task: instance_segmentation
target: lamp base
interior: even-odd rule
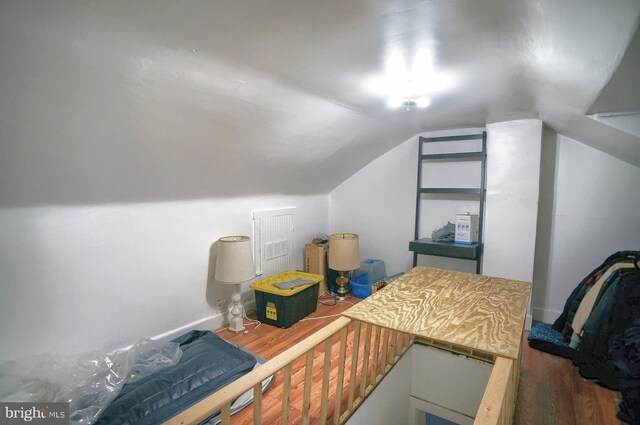
[[[228,330],[232,332],[242,332],[246,329],[244,325],[244,321],[242,315],[243,308],[241,304],[240,305],[241,299],[240,286],[241,285],[237,284],[231,299],[233,306],[229,313],[229,323]]]
[[[345,301],[346,299],[347,291],[346,286],[349,280],[344,274],[346,272],[340,272],[340,276],[336,279],[336,283],[338,286],[338,288],[336,292],[336,301]]]

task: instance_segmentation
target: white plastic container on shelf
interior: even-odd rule
[[[456,214],[455,239],[455,243],[470,245],[478,242],[479,228],[478,226],[479,222],[479,218],[478,214],[471,214],[468,213],[464,214]]]
[[[368,274],[368,282],[370,285],[386,277],[386,270],[384,261],[380,260],[372,259],[368,259],[361,261],[360,268],[354,271],[353,278],[358,277],[364,274]]]

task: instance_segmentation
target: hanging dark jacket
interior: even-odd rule
[[[609,353],[612,341],[626,330],[636,319],[640,318],[640,270],[633,268],[617,269],[602,287],[592,311],[583,328],[579,349],[574,359],[581,375],[586,378],[599,380],[605,386],[614,389],[619,388],[615,367]]]
[[[623,260],[631,260],[640,256],[640,251],[635,251],[627,250],[625,251],[619,251],[609,256],[604,262],[585,277],[572,292],[566,301],[562,313],[554,323],[552,328],[562,333],[566,341],[570,340],[573,330],[571,326],[577,310],[582,300],[590,288],[605,271],[612,265]]]
[[[638,319],[621,334],[612,339],[609,354],[617,373],[619,386],[622,397],[619,407],[618,418],[630,424],[636,425],[640,425],[640,319]]]

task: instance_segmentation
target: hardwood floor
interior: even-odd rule
[[[609,390],[581,377],[570,360],[530,348],[524,335],[520,381],[514,424],[523,425],[545,425],[549,424],[568,425],[598,425],[625,424],[616,418],[619,403],[621,396],[619,392]]]
[[[620,394],[582,379],[569,360],[535,350],[528,346],[525,335],[523,343],[521,375],[514,424],[525,425],[544,425],[548,424],[569,425],[597,425],[624,424],[615,418],[620,398]],[[267,325],[263,325],[245,335],[226,331],[218,332],[219,336],[243,346],[266,359],[270,359],[322,328],[337,317],[326,317],[336,315],[352,306],[346,302],[333,306],[318,305],[317,311],[308,317],[317,319],[302,321],[287,329],[280,329]],[[274,385],[265,395],[263,402],[263,424],[280,423],[280,400],[282,393],[282,377],[278,373]],[[304,371],[304,358],[300,358],[294,365],[292,388],[290,423],[300,423],[302,396],[301,384]],[[232,424],[252,424],[252,408],[247,408],[232,417]],[[322,346],[314,353],[314,381],[321,381],[322,357]],[[314,385],[312,398],[318,397],[319,389]],[[312,416],[312,423],[317,423],[318,415],[316,411]],[[349,302],[357,303],[360,299],[352,298]],[[333,412],[333,396],[329,408]]]
[[[323,305],[318,303],[317,310],[306,318],[287,329],[282,329],[264,324],[252,331],[253,325],[245,325],[250,332],[245,335],[242,333],[235,333],[227,331],[217,332],[217,335],[227,340],[241,345],[268,360],[319,330],[337,318],[341,313],[360,301],[358,298],[350,298],[347,302],[339,303],[336,305]],[[322,301],[329,302],[331,299]]]

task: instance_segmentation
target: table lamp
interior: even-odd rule
[[[220,283],[225,284],[231,284],[235,285],[233,294],[231,300],[233,304],[229,316],[229,330],[235,332],[240,332],[245,330],[243,322],[243,308],[241,304],[241,292],[240,283],[246,282],[255,278],[255,271],[252,254],[251,242],[249,236],[226,236],[219,239],[218,249],[215,272],[215,280]]]
[[[339,277],[335,280],[338,286],[336,299],[340,301],[344,301],[347,292],[346,285],[349,281],[348,272],[360,268],[359,243],[358,235],[351,233],[338,233],[330,236],[329,241],[329,251],[328,256],[329,268],[339,272]]]

